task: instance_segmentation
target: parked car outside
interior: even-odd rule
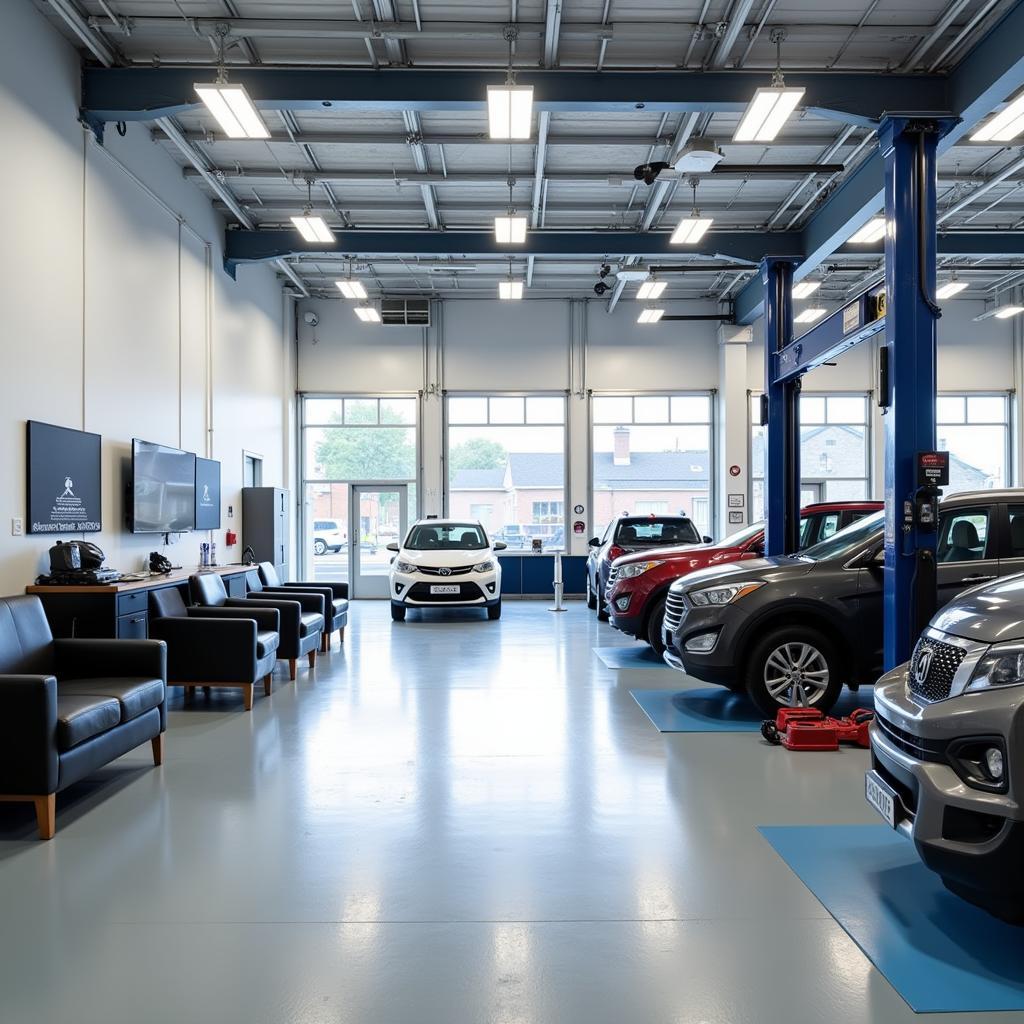
[[[611,563],[621,556],[638,550],[658,548],[671,545],[710,543],[711,538],[701,536],[692,520],[686,516],[634,516],[624,515],[611,521],[602,536],[590,538],[586,574],[587,608],[596,609],[599,621],[607,621],[608,614],[604,599]]]
[[[870,728],[872,767],[866,778],[866,797],[889,824],[913,841],[924,864],[940,876],[946,888],[1004,920],[1024,925],[1024,802],[1024,649],[1024,575],[1017,575],[968,590],[937,614],[917,644],[910,661],[881,678],[875,688],[875,718]],[[1024,514],[1010,517],[1010,540],[1024,554]]]
[[[664,651],[663,622],[665,603],[670,585],[676,580],[698,569],[762,557],[764,552],[764,523],[755,523],[714,544],[648,550],[622,556],[612,563],[605,601],[612,627],[649,644],[659,655]],[[804,549],[830,537],[859,519],[882,508],[884,503],[877,501],[817,503],[804,508],[801,513],[800,548]]]
[[[314,519],[313,526],[313,547],[314,555],[321,556],[329,552],[337,553],[347,544],[347,536],[337,519]]]
[[[804,704],[828,711],[845,685],[871,684],[881,674],[883,639],[883,513],[875,513],[797,555],[749,560],[697,571],[672,583],[665,603],[665,661],[696,678],[747,693],[768,718],[781,707]],[[1012,522],[1024,513],[1024,490],[986,490],[953,495],[940,504],[936,557],[939,608],[973,585],[1024,570],[1024,548],[1015,547]]]
[[[521,550],[529,545],[529,535],[520,524],[511,523],[499,528],[493,535],[493,540],[505,544],[509,550]]]

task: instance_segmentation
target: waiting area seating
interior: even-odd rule
[[[166,712],[167,646],[160,640],[54,639],[39,598],[29,595],[0,598],[0,800],[34,803],[40,837],[47,840],[55,834],[55,794],[149,740],[156,765],[162,762]]]
[[[330,637],[336,630],[339,634],[339,643],[344,643],[344,633],[348,618],[348,584],[339,582],[303,582],[281,583],[274,564],[268,561],[259,563],[257,572],[247,574],[247,584],[253,593],[279,593],[285,595],[296,592],[308,592],[320,594],[324,597],[325,623],[321,650],[325,652],[330,649]]]

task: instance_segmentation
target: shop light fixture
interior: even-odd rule
[[[849,242],[855,244],[866,244],[876,242],[884,237],[886,230],[886,223],[884,217],[875,217],[870,220],[860,229],[850,237]]]
[[[697,207],[696,197],[698,181],[697,177],[692,177],[689,181],[693,197],[693,207],[690,216],[680,220],[670,239],[670,244],[696,244],[705,234],[713,222],[712,218],[702,218]]]
[[[1024,92],[1006,105],[1003,110],[989,118],[971,137],[971,141],[978,142],[1004,142],[1012,140],[1024,130]]]
[[[523,296],[523,282],[519,280],[509,280],[499,281],[499,299],[504,300],[521,300]]]
[[[526,216],[516,216],[511,210],[508,216],[498,216],[494,218],[495,241],[500,244],[519,244],[525,242],[527,222]]]
[[[381,323],[381,318],[380,312],[373,306],[356,306],[353,311],[361,321],[369,323]]]
[[[357,300],[362,300],[367,298],[367,293],[365,287],[360,281],[349,278],[336,281],[335,283],[345,298]]]
[[[819,289],[821,282],[806,280],[800,282],[793,286],[792,295],[793,299],[805,299]]]
[[[525,140],[530,138],[532,120],[533,86],[517,86],[510,82],[502,86],[487,86],[488,120],[490,138],[496,140]]]
[[[820,319],[827,311],[823,308],[811,308],[803,311],[793,319],[795,323],[813,323]]]
[[[637,323],[643,324],[656,323],[661,320],[665,312],[664,308],[647,308],[642,309],[637,319]]]
[[[640,300],[656,299],[660,297],[667,286],[667,282],[650,279],[641,283],[638,290],[637,297]]]
[[[270,132],[242,85],[234,85],[219,80],[214,83],[196,83],[194,88],[199,97],[230,139],[266,139],[270,137]]]
[[[756,90],[745,111],[733,136],[734,142],[769,142],[774,140],[803,97],[805,90],[801,88],[787,88],[783,85],[774,85]]]
[[[973,318],[973,322],[980,322],[992,318],[1004,320],[1024,313],[1024,306],[1009,304],[1003,304],[991,308],[979,315]]]
[[[961,282],[954,279],[944,284],[937,289],[936,293],[936,297],[941,300],[952,298],[967,288],[968,282]]]
[[[336,238],[321,216],[313,215],[308,211],[302,215],[290,217],[291,220],[306,242],[333,242]]]

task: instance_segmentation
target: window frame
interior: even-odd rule
[[[938,441],[939,424],[949,427],[1002,426],[1005,434],[1004,451],[1005,479],[1002,486],[1006,488],[1016,487],[1017,473],[1013,454],[1015,406],[1015,393],[1012,389],[1004,390],[969,390],[959,389],[957,390],[941,390],[936,392],[936,445]],[[995,421],[969,422],[967,418],[967,400],[971,398],[1000,398],[1004,401],[1005,419],[1000,422]],[[950,398],[964,398],[964,422],[958,423],[938,419],[938,400]]]

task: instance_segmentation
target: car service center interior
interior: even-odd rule
[[[926,1012],[973,1024],[1024,1018],[1024,1],[996,0],[781,4],[774,0],[621,0],[261,2],[242,0],[10,0],[0,8],[0,116],[11,245],[0,278],[6,316],[0,384],[0,795],[0,1020],[5,1024],[442,1024],[709,1024],[909,1021]]]

